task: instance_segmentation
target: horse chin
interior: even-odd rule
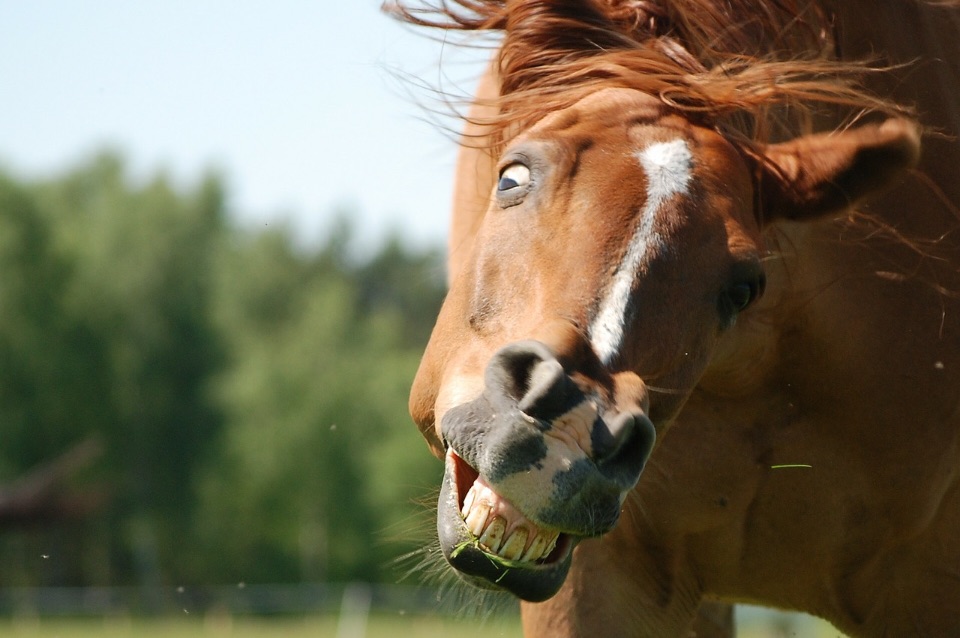
[[[465,481],[463,473],[476,472],[451,452],[447,454],[445,471],[438,503],[437,526],[441,548],[445,558],[461,578],[470,584],[485,589],[504,590],[526,601],[541,602],[555,595],[566,578],[572,559],[572,550],[579,540],[577,536],[561,533],[553,550],[545,557],[536,561],[520,561],[507,559],[485,550],[468,527],[461,514]]]

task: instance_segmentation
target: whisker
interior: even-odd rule
[[[687,394],[693,390],[693,388],[685,389],[673,388],[669,388],[658,386],[646,385],[647,389],[652,392],[655,392],[660,394],[677,395],[683,395]]]
[[[431,490],[421,498],[415,500],[416,511],[407,518],[384,531],[384,536],[395,542],[413,543],[419,546],[389,561],[388,566],[398,573],[397,582],[413,581],[436,590],[437,613],[484,622],[498,616],[515,615],[518,611],[518,601],[511,595],[505,592],[478,588],[463,580],[445,559],[436,530],[436,503],[439,492],[438,488]]]

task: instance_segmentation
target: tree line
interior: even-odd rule
[[[387,239],[372,256],[352,257],[353,227],[345,216],[325,243],[305,248],[283,224],[244,229],[230,220],[223,181],[213,173],[184,188],[162,173],[140,182],[130,177],[119,154],[106,152],[55,178],[28,181],[0,171],[0,496],[28,493],[36,482],[58,492],[44,515],[0,521],[0,585],[160,585],[396,579],[390,560],[426,541],[430,531],[406,532],[417,525],[417,500],[439,481],[440,463],[431,458],[406,412],[407,392],[444,292],[440,250],[412,250],[397,238]],[[73,459],[69,476],[56,470],[58,457]]]

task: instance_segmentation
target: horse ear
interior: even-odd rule
[[[869,195],[884,189],[903,172],[917,163],[920,153],[920,131],[917,125],[905,119],[893,118],[885,122],[834,133],[802,136],[788,142],[763,147],[757,155],[762,216],[768,220],[782,219],[803,220],[838,212],[847,208]]]

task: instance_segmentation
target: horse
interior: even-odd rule
[[[444,469],[436,525],[444,557],[465,581],[519,596],[527,636],[733,636],[732,604],[743,602],[815,614],[851,636],[960,636],[960,162],[960,3],[900,0],[446,0],[435,6],[391,5],[387,10],[409,23],[447,30],[497,33],[500,42],[464,119],[448,254],[449,289],[410,391],[410,414]]]

